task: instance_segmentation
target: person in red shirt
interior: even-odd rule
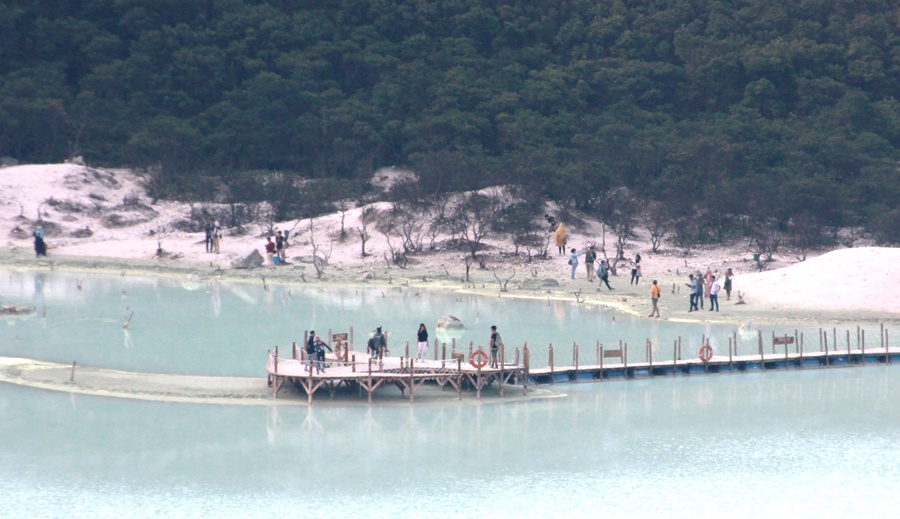
[[[272,242],[271,237],[267,236],[267,242],[265,246],[266,254],[266,266],[274,267],[274,263],[273,260],[276,248],[275,243]]]

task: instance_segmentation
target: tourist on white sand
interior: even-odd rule
[[[204,222],[197,217],[197,233],[177,230],[202,205],[150,199],[142,188],[141,177],[127,170],[91,168],[74,164],[16,166],[0,169],[0,229],[7,242],[0,252],[0,264],[9,267],[88,269],[113,271],[142,269],[234,278],[258,278],[259,270],[234,270],[233,265],[257,250],[262,265],[266,231],[275,228],[290,230],[290,246],[284,253],[288,263],[266,273],[271,282],[350,284],[360,283],[396,283],[479,292],[504,297],[557,298],[610,307],[636,315],[646,315],[646,287],[616,282],[618,291],[597,291],[597,280],[572,279],[567,256],[553,254],[527,263],[524,254],[514,257],[512,240],[507,236],[491,234],[484,241],[488,258],[485,268],[471,267],[467,281],[463,250],[442,250],[413,257],[407,269],[386,262],[390,249],[384,236],[370,228],[365,247],[368,255],[361,258],[360,207],[307,220],[245,225],[243,234],[223,227],[219,254],[207,252]],[[638,237],[629,242],[625,257],[641,256],[641,274],[656,278],[665,296],[659,303],[667,319],[776,322],[839,320],[900,320],[900,299],[889,289],[900,273],[900,249],[867,246],[813,253],[800,263],[790,251],[778,252],[760,273],[745,242],[695,250],[687,257],[664,242],[659,253],[651,252],[649,236],[638,229]],[[738,297],[720,301],[721,312],[688,313],[688,293],[682,288],[689,273],[708,270],[724,281],[727,268],[733,269],[732,291],[747,304],[738,304]],[[563,242],[582,250],[596,243],[600,260],[604,227],[584,214],[585,225],[559,224],[567,231]],[[48,257],[34,258],[33,233],[39,223],[43,226]],[[318,256],[328,255],[319,280],[312,263],[314,246]],[[613,255],[614,236],[605,231],[606,254]],[[528,280],[554,279],[559,286],[537,286]],[[535,227],[546,233],[545,217],[535,214]],[[500,280],[509,278],[508,291],[501,291]],[[371,206],[384,210],[389,203],[378,203]],[[620,262],[627,276],[627,261]]]

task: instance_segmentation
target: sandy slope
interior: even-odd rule
[[[326,215],[313,220],[315,243],[330,257],[324,280],[318,281],[309,259],[312,253],[308,221],[279,222],[275,228],[294,229],[288,256],[291,264],[272,270],[233,270],[231,265],[255,249],[263,252],[265,225],[251,226],[241,236],[226,228],[220,255],[205,253],[202,233],[175,231],[174,223],[189,218],[191,208],[186,204],[163,201],[154,204],[144,193],[138,176],[126,170],[99,170],[72,164],[18,166],[0,169],[0,235],[6,244],[0,251],[0,265],[37,268],[140,269],[176,275],[190,272],[219,277],[258,279],[259,275],[286,282],[361,283],[403,283],[499,294],[498,276],[505,280],[514,273],[503,296],[577,298],[587,304],[604,305],[640,315],[649,313],[649,280],[656,278],[663,287],[662,316],[670,319],[791,322],[798,320],[900,320],[900,304],[889,288],[900,272],[900,249],[866,247],[833,251],[800,263],[782,260],[768,264],[768,272],[757,273],[745,244],[697,250],[688,257],[666,246],[660,253],[650,253],[648,240],[636,238],[627,253],[642,253],[644,278],[640,285],[629,285],[627,268],[610,281],[617,290],[610,292],[586,281],[583,265],[574,280],[570,280],[565,256],[552,254],[550,259],[527,262],[523,256],[512,256],[513,247],[508,238],[491,235],[487,270],[472,266],[469,283],[465,282],[463,252],[442,250],[413,258],[407,270],[387,265],[384,255],[389,250],[385,237],[370,227],[366,258],[361,257],[359,210],[349,210],[344,216],[345,238],[340,237],[341,213]],[[708,268],[721,275],[728,266],[736,271],[735,286],[745,297],[745,306],[722,300],[722,312],[687,313],[686,273]],[[570,229],[570,247],[601,242],[601,224],[590,220],[583,226]],[[39,210],[46,224],[49,258],[34,260],[31,238]],[[89,228],[94,235],[76,238],[73,233]],[[559,286],[541,286],[540,279],[553,278]],[[124,226],[110,225],[111,218],[133,222]],[[610,245],[614,238],[607,233],[606,242]],[[157,257],[159,246],[165,254]]]

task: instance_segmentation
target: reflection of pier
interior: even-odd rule
[[[727,354],[715,354],[707,340],[697,352],[685,352],[690,358],[683,358],[681,340],[674,341],[671,360],[653,361],[655,349],[649,339],[643,348],[644,361],[628,362],[628,345],[620,343],[617,349],[607,349],[598,343],[593,363],[579,365],[580,347],[575,343],[572,347],[573,365],[554,365],[554,347],[550,345],[548,366],[529,370],[529,384],[536,385],[545,383],[638,378],[698,374],[760,371],[768,370],[816,368],[900,362],[900,347],[890,347],[888,331],[881,325],[881,338],[876,345],[866,346],[865,331],[857,327],[854,344],[849,329],[842,335],[834,328],[830,335],[827,330],[819,330],[818,347],[811,351],[804,343],[803,334],[777,336],[773,334],[767,345],[761,332],[757,334],[757,346],[752,354],[739,354],[736,340],[729,339]]]
[[[402,395],[409,391],[409,402],[413,402],[416,391],[425,383],[437,384],[443,391],[447,385],[455,389],[460,400],[464,390],[474,390],[479,400],[483,389],[497,384],[500,398],[504,396],[505,386],[522,384],[524,391],[528,390],[527,350],[525,350],[525,364],[518,363],[518,350],[513,363],[506,363],[501,352],[498,366],[494,368],[486,366],[478,368],[463,360],[462,355],[452,355],[451,359],[433,360],[420,360],[402,357],[374,357],[358,352],[349,352],[344,359],[330,354],[324,363],[326,367],[320,374],[314,369],[307,371],[304,351],[299,353],[295,345],[290,358],[279,358],[277,349],[273,352],[269,350],[267,363],[268,381],[275,397],[286,382],[291,384],[307,394],[310,404],[316,391],[325,388],[332,398],[342,385],[352,391],[367,392],[368,403],[372,403],[372,395],[379,387],[393,385],[399,389]]]

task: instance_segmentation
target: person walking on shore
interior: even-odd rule
[[[279,259],[279,263],[283,263],[285,259],[285,241],[281,231],[277,229],[276,233],[275,244],[275,251],[276,255]]]
[[[560,221],[557,225],[555,232],[555,242],[558,248],[559,255],[563,255],[565,253],[565,249],[567,241],[567,233],[564,225]]]
[[[428,333],[424,323],[420,323],[417,333],[418,350],[417,353],[417,360],[426,360],[427,356],[428,342]]]
[[[575,278],[575,273],[579,262],[577,258],[585,253],[576,253],[576,249],[572,248],[570,252],[570,257],[567,263],[571,266],[570,278],[574,280]]]
[[[212,252],[213,248],[213,227],[211,223],[207,220],[205,227],[205,247],[207,253]]]
[[[222,236],[222,232],[221,225],[217,219],[214,224],[213,233],[213,248],[215,253],[218,254],[220,253],[220,244]]]
[[[601,260],[600,266],[598,268],[597,274],[600,280],[598,289],[601,288],[603,283],[605,283],[609,290],[613,290],[609,283],[608,279],[609,269],[606,260]]]
[[[587,275],[587,281],[592,282],[595,274],[594,263],[596,259],[596,254],[595,249],[592,244],[585,253],[585,260]]]
[[[631,276],[630,285],[633,284],[637,285],[639,283],[640,275],[640,267],[641,257],[639,253],[635,255],[632,261]]]
[[[271,237],[267,236],[266,239],[265,250],[266,256],[265,263],[266,267],[273,268],[275,265],[273,260],[275,255],[276,245],[272,242]]]
[[[709,311],[713,311],[714,307],[716,312],[720,311],[719,310],[718,295],[717,295],[720,290],[720,285],[715,276],[711,276],[711,282],[709,292],[709,297],[710,307]]]
[[[695,310],[699,310],[697,302],[698,290],[698,280],[694,278],[694,274],[689,274],[689,282],[685,285],[689,287],[690,293],[690,302],[689,313]]]
[[[658,304],[661,294],[660,288],[657,283],[657,280],[653,280],[651,287],[651,297],[652,307],[651,314],[647,317],[660,317],[659,313]]]
[[[728,268],[725,274],[724,289],[726,293],[726,300],[730,302],[730,296],[732,289],[732,279],[734,276],[732,269]]]

